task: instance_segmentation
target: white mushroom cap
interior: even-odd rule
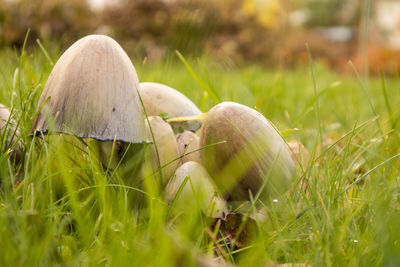
[[[2,104],[0,104],[0,131],[1,135],[7,134],[5,133],[8,132],[7,141],[11,145],[17,142],[17,143],[14,148],[13,154],[16,155],[17,159],[18,159],[22,156],[21,154],[22,149],[23,151],[23,146],[22,142],[18,139],[19,134],[20,136],[20,132],[17,127],[16,123],[11,117],[10,119],[11,114],[9,109],[5,106]]]
[[[181,205],[181,208],[191,208],[189,204],[200,204],[200,207],[207,216],[218,217],[222,212],[226,211],[226,202],[220,195],[214,183],[204,167],[199,162],[189,161],[180,166],[173,177],[168,184],[165,191],[167,201],[170,202],[174,199],[179,189],[186,178],[191,179],[185,185],[178,200]]]
[[[50,130],[55,132],[72,133],[80,137],[102,140],[114,140],[133,143],[140,143],[146,140],[145,133],[144,116],[137,90],[139,86],[137,74],[129,58],[116,41],[109,37],[102,35],[89,35],[75,42],[60,58],[52,70],[38,103],[38,110],[44,104],[43,108],[33,124],[33,132],[41,131],[45,133]]]
[[[139,92],[148,116],[158,116],[163,113],[167,113],[169,118],[192,116],[200,115],[202,113],[194,103],[184,95],[178,91],[170,87],[163,84],[150,82],[142,82],[140,85]],[[201,127],[201,121],[188,121],[186,122],[178,122],[170,123],[175,130],[181,129],[195,131]]]
[[[10,112],[7,107],[2,104],[0,104],[0,121],[1,133],[5,132],[4,131],[3,127],[4,128],[6,124],[9,119],[10,115]]]
[[[16,129],[15,121],[12,119],[10,117],[11,114],[9,109],[5,106],[2,104],[0,104],[0,131],[2,135],[5,133],[6,127],[9,129],[10,135],[12,135],[13,135],[15,131],[15,135],[19,135],[19,131],[20,130]],[[17,139],[15,136],[14,139]],[[11,139],[12,136],[10,136]],[[11,141],[13,140],[8,140]]]
[[[249,189],[254,197],[260,189],[266,177],[268,180],[261,196],[267,197],[275,196],[287,190],[295,175],[295,166],[286,144],[280,135],[264,116],[255,110],[241,104],[230,102],[223,102],[213,107],[207,114],[200,132],[200,147],[210,146],[200,151],[202,162],[207,170],[213,177],[220,190],[233,199],[238,200],[249,197]],[[222,141],[226,141],[225,143],[209,146]]]
[[[179,154],[175,136],[171,127],[171,126],[158,116],[152,116],[148,117],[155,140],[155,144],[150,145],[151,149],[150,153],[150,157],[154,172],[159,168],[158,160],[159,160],[162,168],[163,184],[166,184],[176,168],[179,162],[178,160]],[[153,141],[151,132],[146,120],[147,136],[148,140],[152,140]],[[159,159],[157,157],[156,146],[157,146],[158,153]],[[168,166],[162,167],[167,164]],[[175,160],[175,162],[171,162]]]
[[[200,141],[198,136],[194,133],[190,131],[185,131],[182,133],[177,134],[176,139],[178,147],[179,153],[180,155],[187,154],[182,159],[182,164],[189,161],[195,161],[200,163],[201,162],[200,157],[200,151],[192,152],[199,149],[199,143]]]

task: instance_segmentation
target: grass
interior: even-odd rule
[[[315,62],[308,67],[292,70],[273,70],[251,65],[239,68],[225,62],[216,62],[206,58],[143,64],[141,59],[132,58],[141,81],[161,82],[176,88],[193,100],[205,112],[219,101],[234,101],[256,108],[277,126],[286,141],[296,140],[304,144],[310,154],[309,160],[299,167],[296,181],[288,192],[277,199],[262,202],[255,197],[243,205],[246,219],[257,214],[256,205],[266,210],[266,220],[256,219],[256,234],[252,241],[239,248],[231,245],[224,232],[207,219],[196,204],[188,203],[187,211],[175,210],[166,203],[159,192],[158,181],[149,176],[137,175],[133,177],[118,169],[103,171],[97,151],[98,142],[91,140],[79,140],[72,136],[29,137],[38,99],[52,67],[52,63],[60,54],[56,46],[45,47],[39,42],[40,47],[23,53],[7,48],[0,50],[0,102],[11,108],[12,116],[20,130],[19,137],[23,149],[20,164],[15,161],[16,142],[9,142],[15,133],[9,123],[1,137],[0,174],[0,266],[43,265],[74,265],[151,266],[200,265],[202,255],[211,254],[221,255],[226,261],[245,266],[261,266],[267,263],[308,263],[314,266],[400,266],[400,142],[399,130],[400,108],[399,78],[381,77],[363,78],[356,73],[351,76],[339,76]]]

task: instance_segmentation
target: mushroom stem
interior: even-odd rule
[[[165,121],[169,123],[174,122],[181,122],[190,121],[194,121],[198,120],[203,121],[207,113],[207,112],[201,114],[193,116],[186,116],[170,118]]]

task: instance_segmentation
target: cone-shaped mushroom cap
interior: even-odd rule
[[[246,106],[231,102],[223,102],[213,107],[207,114],[202,126],[200,136],[200,147],[226,141],[225,143],[211,146],[200,151],[202,161],[208,172],[212,175],[220,189],[234,200],[238,200],[249,197],[249,190],[251,190],[254,197],[260,189],[265,179],[268,178],[262,196],[274,196],[285,191],[293,180],[296,171],[287,146],[279,134],[268,121],[258,112]]]
[[[43,108],[33,124],[33,133],[38,131],[47,132],[52,129],[56,132],[73,133],[80,137],[91,138],[102,140],[116,140],[125,142],[138,143],[145,141],[145,133],[144,116],[137,90],[139,86],[136,72],[129,58],[116,41],[109,37],[102,35],[89,35],[75,42],[60,58],[52,70],[38,104],[38,109],[44,104]]]
[[[189,177],[190,181],[186,183],[178,199],[181,207],[192,208],[188,205],[191,203],[200,204],[200,207],[207,216],[217,217],[224,211],[226,211],[226,203],[222,197],[219,194],[213,181],[205,169],[199,162],[189,161],[182,165],[177,169],[175,174],[168,184],[165,190],[166,198],[168,202],[171,202],[174,198],[186,177]]]
[[[157,116],[163,113],[167,113],[170,118],[190,116],[200,115],[202,113],[194,103],[184,95],[178,91],[168,86],[158,83],[144,82],[140,84],[139,92],[148,116]],[[201,127],[201,121],[189,121],[187,122],[171,123],[172,127],[176,130],[180,128],[187,130],[195,131]]]
[[[195,161],[200,163],[201,162],[200,157],[200,151],[192,152],[199,149],[199,137],[194,133],[190,131],[184,131],[183,133],[179,133],[176,137],[179,153],[180,155],[187,154],[182,159],[182,164],[189,161]]]

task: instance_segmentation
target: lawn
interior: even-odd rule
[[[11,126],[1,135],[0,176],[0,266],[88,265],[125,266],[212,266],[207,257],[216,256],[228,263],[243,266],[260,266],[269,264],[302,263],[318,266],[400,266],[400,260],[400,109],[400,77],[360,77],[355,70],[348,76],[335,74],[316,61],[310,61],[310,65],[290,70],[268,69],[258,65],[236,66],[228,60],[215,60],[206,57],[187,59],[190,69],[174,53],[161,62],[147,62],[141,58],[131,57],[140,80],[164,83],[186,94],[204,113],[220,101],[235,101],[256,109],[275,124],[286,141],[297,141],[303,143],[310,155],[308,161],[297,162],[297,179],[287,192],[275,199],[242,204],[240,218],[251,220],[255,234],[239,246],[230,244],[223,231],[218,231],[214,220],[205,217],[200,209],[192,206],[182,211],[168,205],[153,178],[137,173],[130,175],[114,169],[104,170],[99,163],[96,151],[97,142],[68,136],[30,137],[30,133],[40,95],[54,62],[62,54],[57,45],[46,45],[48,56],[39,47],[26,49],[22,55],[20,50],[5,48],[0,51],[0,102],[11,108],[12,116],[19,126],[20,147],[7,141],[14,133]],[[258,216],[256,209],[263,210],[265,218]],[[14,152],[20,149],[19,161]],[[215,97],[210,97],[210,92],[215,92]]]

